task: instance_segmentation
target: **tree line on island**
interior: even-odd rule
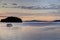
[[[21,22],[22,23],[23,22],[21,18],[10,16],[12,17],[8,17],[4,19],[1,19],[0,23],[1,22]],[[26,22],[48,22],[48,21],[36,20],[31,20],[27,21],[23,21]],[[60,20],[55,20],[53,21],[49,21],[52,22],[60,22]]]

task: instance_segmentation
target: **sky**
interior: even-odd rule
[[[55,19],[59,20],[60,18],[59,19],[60,15],[60,10],[59,12],[60,8],[60,0],[0,0],[0,19],[7,18],[5,17],[12,16],[16,16],[22,19],[23,21],[28,20],[48,20],[46,21],[57,20]]]

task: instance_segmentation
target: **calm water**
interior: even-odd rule
[[[60,23],[43,23],[45,22],[41,23],[36,22],[34,23],[25,22],[23,23],[0,23],[0,40],[60,40]],[[12,24],[14,26],[11,27],[7,27],[6,25],[8,24]]]

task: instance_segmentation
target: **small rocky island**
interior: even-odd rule
[[[8,17],[4,19],[1,19],[1,22],[22,22],[22,19],[21,18],[10,16],[12,17]]]

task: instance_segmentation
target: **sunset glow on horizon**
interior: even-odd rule
[[[15,16],[20,18],[24,21],[29,20],[44,20],[48,21],[57,20],[55,19],[60,20],[59,16],[60,18],[60,10],[59,12],[60,8],[60,0],[8,0],[10,1],[6,0],[0,0],[0,6],[1,4],[0,9],[0,20],[9,16]],[[44,3],[44,1],[45,1],[45,2]]]

